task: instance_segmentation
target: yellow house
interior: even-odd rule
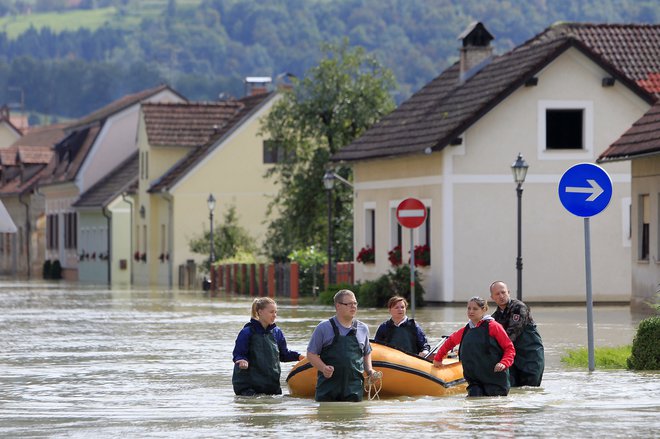
[[[648,310],[648,304],[657,304],[660,287],[660,98],[654,106],[602,154],[598,161],[604,164],[604,169],[609,169],[609,162],[630,161],[632,166],[632,250],[631,255],[632,277],[632,290],[631,307],[642,310]],[[660,95],[660,74],[656,74],[657,84],[654,89]]]
[[[354,253],[367,246],[375,247],[375,264],[356,264],[356,280],[374,279],[389,270],[388,251],[401,244],[405,263],[410,245],[407,231],[401,231],[396,219],[396,206],[408,196],[423,200],[429,212],[428,222],[413,233],[415,244],[428,244],[431,250],[430,265],[420,269],[428,302],[464,302],[473,295],[489,296],[489,284],[496,279],[508,282],[513,297],[519,292],[524,301],[581,302],[585,300],[584,242],[582,222],[562,208],[556,190],[563,172],[578,162],[594,162],[601,152],[647,111],[656,97],[642,85],[648,73],[660,71],[660,53],[639,53],[639,47],[660,48],[660,25],[593,25],[565,24],[553,26],[506,54],[495,56],[489,42],[494,38],[481,23],[473,23],[461,36],[460,61],[443,72],[357,140],[335,155],[332,159],[352,167],[354,180]],[[591,221],[593,288],[595,301],[629,302],[630,298],[630,164],[621,161],[607,167],[615,188],[610,206]],[[522,197],[522,285],[517,286],[517,195],[510,167],[520,152],[529,166]]]
[[[145,105],[142,109],[138,134],[139,172],[138,192],[135,201],[135,218],[133,232],[134,264],[134,283],[140,285],[184,286],[183,270],[186,266],[203,263],[207,256],[191,253],[188,242],[209,230],[210,216],[207,199],[211,193],[217,201],[214,211],[214,223],[220,223],[224,215],[231,206],[235,207],[240,223],[257,242],[262,242],[266,232],[265,220],[268,202],[276,192],[274,184],[263,177],[267,168],[264,142],[258,133],[261,118],[266,115],[277,98],[276,93],[262,93],[240,99],[205,104]]]

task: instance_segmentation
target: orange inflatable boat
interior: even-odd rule
[[[459,393],[466,392],[466,383],[464,379],[462,365],[457,359],[444,359],[442,368],[434,368],[431,360],[425,359],[376,342],[371,341],[372,351],[372,364],[374,369],[382,373],[382,387],[379,393],[379,397],[418,396],[442,396]],[[286,380],[291,395],[297,397],[314,397],[317,377],[317,371],[306,359],[297,363],[288,375]]]

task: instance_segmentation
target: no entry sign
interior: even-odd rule
[[[396,216],[398,221],[401,226],[412,229],[417,228],[423,224],[426,219],[427,215],[426,207],[422,201],[414,198],[407,198],[398,205],[396,212]]]

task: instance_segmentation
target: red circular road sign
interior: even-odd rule
[[[399,223],[404,227],[413,229],[422,225],[426,219],[427,215],[426,207],[422,201],[414,198],[407,198],[398,205],[396,212],[396,216]]]

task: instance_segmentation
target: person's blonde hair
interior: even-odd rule
[[[407,309],[409,305],[407,301],[404,297],[396,295],[392,297],[388,300],[387,305],[388,309],[390,309],[398,303],[402,301]]]
[[[477,304],[483,311],[487,312],[489,308],[486,300],[478,296],[474,296],[468,300],[468,303],[473,302]]]
[[[346,289],[341,289],[343,290],[339,290],[334,296],[334,300],[333,298],[334,304],[335,304],[339,303],[343,297],[350,294],[354,296],[356,295],[350,290]]]
[[[251,314],[253,319],[258,320],[258,311],[262,310],[271,305],[276,305],[276,302],[272,299],[268,297],[258,297],[260,298],[255,298],[252,304],[251,310]]]

